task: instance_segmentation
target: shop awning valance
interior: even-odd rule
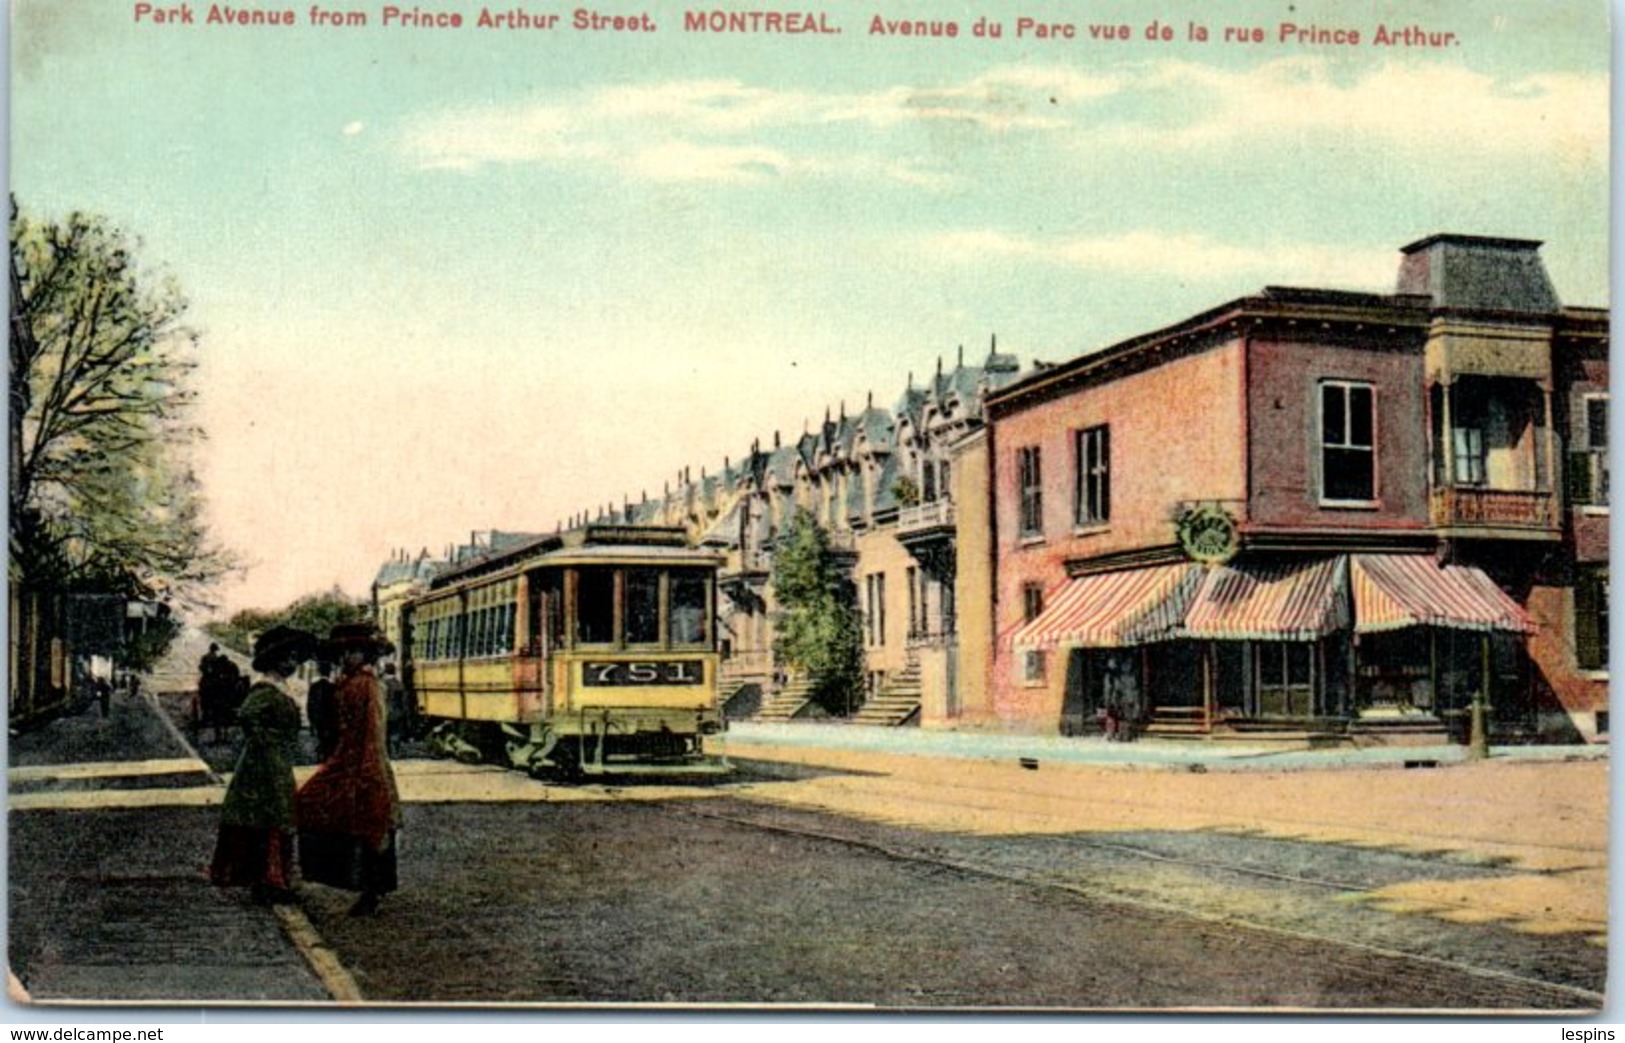
[[[1306,562],[1245,563],[1213,568],[1206,573],[1175,636],[1203,640],[1311,641],[1348,626],[1347,561],[1343,556]]]
[[[1533,633],[1536,627],[1524,609],[1498,587],[1489,576],[1477,568],[1455,565],[1439,566],[1431,557],[1406,555],[1354,555],[1350,565],[1356,631],[1364,633],[1388,631],[1421,625],[1486,632]]]
[[[1025,650],[1044,650],[1065,647],[1111,648],[1133,645],[1165,635],[1177,626],[1204,572],[1200,565],[1181,563],[1072,578],[1050,594],[1047,605],[1037,617],[1006,634],[1005,646]]]

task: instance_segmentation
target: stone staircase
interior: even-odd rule
[[[887,678],[881,690],[862,705],[852,719],[855,724],[895,727],[917,722],[922,700],[919,661],[911,656],[902,670]]]
[[[811,692],[816,686],[816,678],[809,676],[797,676],[791,678],[781,690],[763,698],[754,720],[764,722],[787,722],[804,714],[811,704]]]
[[[758,713],[762,705],[762,686],[756,683],[735,681],[722,684],[720,688],[722,711],[729,720],[752,718]]]

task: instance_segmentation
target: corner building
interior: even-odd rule
[[[965,708],[994,726],[1038,732],[1091,733],[1110,717],[1136,721],[1152,734],[1324,737],[1339,741],[1416,742],[1465,737],[1472,701],[1485,698],[1495,740],[1607,741],[1608,316],[1605,310],[1562,306],[1532,240],[1436,235],[1404,247],[1395,294],[1273,287],[1074,360],[1034,372],[986,396],[986,435],[962,445],[961,475],[979,464],[987,480],[988,525],[959,530],[959,556],[986,566],[961,570],[960,600],[991,596],[991,619],[963,639],[983,646],[962,658],[985,674],[985,705]]]

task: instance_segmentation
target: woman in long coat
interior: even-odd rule
[[[361,893],[350,914],[360,916],[375,913],[381,896],[397,889],[396,832],[400,824],[399,800],[387,752],[382,687],[373,667],[379,657],[393,649],[369,624],[335,626],[328,643],[331,654],[343,658],[344,670],[335,694],[338,739],[332,753],[297,793],[301,869],[305,880]]]
[[[314,651],[315,636],[295,628],[276,627],[262,635],[256,642],[252,666],[262,677],[250,690],[238,713],[245,742],[222,805],[218,838],[210,869],[211,882],[220,887],[250,886],[255,900],[263,904],[292,902],[291,882],[295,818],[295,789],[293,766],[301,724],[300,708],[282,687],[288,677]]]

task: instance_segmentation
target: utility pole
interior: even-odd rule
[[[1490,636],[1486,634],[1481,637],[1481,668],[1480,683],[1474,695],[1470,711],[1470,731],[1467,755],[1469,759],[1480,760],[1489,757],[1489,747],[1487,731],[1488,691],[1490,680]]]

